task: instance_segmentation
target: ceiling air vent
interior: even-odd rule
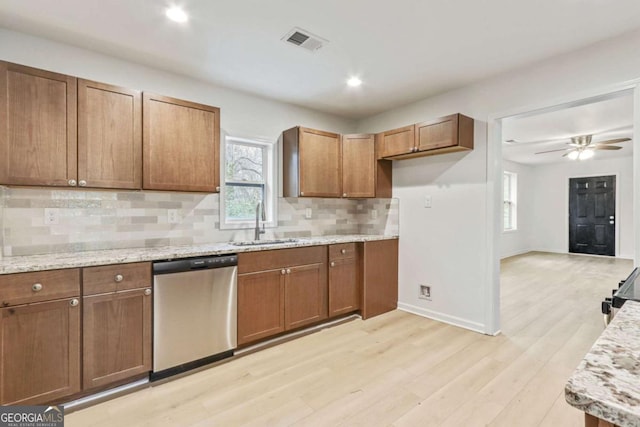
[[[289,31],[282,39],[284,41],[300,47],[312,52],[319,50],[324,44],[328,43],[328,41],[305,30],[296,27]]]

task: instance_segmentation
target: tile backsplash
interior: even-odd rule
[[[62,252],[173,245],[203,244],[236,240],[249,240],[253,238],[253,229],[219,230],[219,195],[165,192],[125,191],[88,191],[57,189],[0,187],[0,218],[2,253],[4,257]],[[367,199],[359,200],[278,198],[278,227],[267,229],[266,238],[311,236],[341,234],[398,234],[398,199]],[[178,210],[179,221],[170,225],[168,221],[168,209]],[[54,214],[53,223],[45,224],[45,208]],[[305,219],[306,208],[312,208],[312,219]],[[377,216],[370,214],[375,209]]]

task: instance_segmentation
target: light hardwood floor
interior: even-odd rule
[[[68,415],[65,420],[67,426],[373,426],[579,426],[583,425],[583,415],[565,403],[563,387],[567,379],[603,329],[599,303],[632,269],[632,261],[570,255],[531,253],[502,261],[502,335],[490,337],[399,311],[395,311],[366,321],[356,320],[233,360],[210,369],[103,403]]]

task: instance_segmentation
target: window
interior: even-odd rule
[[[504,215],[503,230],[508,231],[517,230],[517,209],[516,205],[517,199],[517,174],[512,172],[505,171],[503,175],[503,199]]]
[[[251,228],[255,227],[256,209],[257,203],[264,200],[267,219],[265,225],[269,227],[275,226],[276,210],[275,175],[275,165],[274,144],[270,142],[226,136],[223,153],[223,183],[220,200],[221,228],[226,229]]]

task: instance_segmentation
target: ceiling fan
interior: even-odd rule
[[[611,145],[632,140],[629,138],[618,138],[592,143],[592,135],[582,135],[580,136],[571,137],[571,142],[566,143],[572,147],[567,148],[538,152],[534,154],[541,154],[566,151],[563,157],[567,157],[572,160],[586,160],[594,156],[594,150],[619,150],[623,147]]]

